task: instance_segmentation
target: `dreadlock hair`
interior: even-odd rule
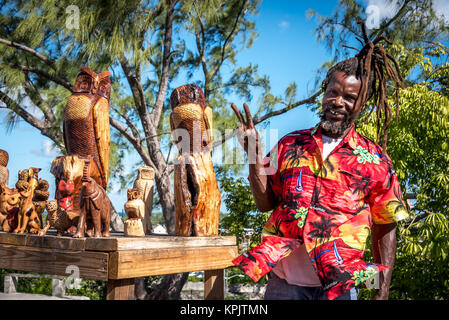
[[[396,119],[398,118],[399,110],[399,88],[404,88],[403,79],[397,62],[393,56],[386,52],[385,48],[378,44],[383,40],[388,44],[392,44],[387,38],[381,35],[371,42],[367,35],[366,28],[363,21],[357,21],[361,26],[363,39],[357,38],[363,47],[354,57],[344,60],[331,67],[322,83],[322,89],[325,91],[335,72],[339,71],[343,72],[348,76],[353,75],[361,81],[361,86],[358,97],[353,108],[359,108],[362,113],[367,107],[367,101],[373,96],[373,102],[367,120],[375,110],[376,112],[377,136],[377,140],[382,146],[382,155],[384,155],[387,147],[388,127],[392,119],[392,110],[386,99],[386,85],[387,77],[394,82],[395,86],[396,100]],[[382,134],[382,141],[380,141],[381,131],[381,123],[383,117]]]

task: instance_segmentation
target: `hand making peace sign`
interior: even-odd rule
[[[231,106],[241,124],[242,125],[238,127],[239,131],[237,134],[237,138],[247,154],[248,154],[248,145],[251,154],[257,154],[258,150],[259,140],[259,136],[257,131],[254,125],[252,116],[246,103],[243,104],[244,109],[246,116],[246,121],[244,120],[244,116],[238,109],[236,105],[232,103]]]

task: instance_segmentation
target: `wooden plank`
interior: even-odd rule
[[[33,234],[16,234],[12,233],[0,232],[0,243],[13,245],[34,247],[43,248],[59,249],[64,250],[66,249],[71,250],[84,250],[85,243],[85,239],[78,239],[70,237],[59,237],[55,235],[50,235],[40,236]]]
[[[120,279],[134,277],[138,277],[196,271],[220,269],[233,266],[232,261],[238,255],[237,246],[223,246],[219,247],[203,247],[158,249],[131,250],[111,252],[109,256],[109,279]]]
[[[100,251],[111,251],[132,250],[155,249],[167,248],[186,247],[198,247],[221,246],[231,246],[236,244],[236,236],[223,236],[201,237],[186,237],[162,235],[150,235],[143,237],[133,237],[115,236],[108,238],[87,238],[85,244],[85,250]]]
[[[107,283],[107,291],[106,300],[135,300],[135,278],[128,278],[126,279],[122,279],[116,280],[110,279]]]
[[[52,249],[32,247],[18,246],[4,244],[0,244],[0,268],[2,268],[55,275],[69,276],[72,272],[71,271],[66,273],[67,267],[72,266],[79,268],[80,277],[86,279],[101,280],[106,281],[108,278],[108,253]]]
[[[218,269],[216,270],[206,270],[204,277],[204,300],[224,300],[224,269]]]
[[[0,244],[8,244],[12,245],[25,246],[26,244],[26,240],[27,234],[17,234],[1,231],[0,234]]]

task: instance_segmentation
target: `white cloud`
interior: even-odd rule
[[[45,157],[54,158],[62,155],[62,154],[58,148],[54,146],[52,142],[49,140],[41,140],[42,144],[40,149],[35,149],[31,151],[34,155]]]
[[[285,30],[289,28],[290,24],[291,23],[285,20],[284,20],[282,21],[278,24],[278,26],[281,30]]]
[[[372,6],[376,8],[381,22],[384,19],[392,18],[397,12],[399,8],[403,1],[393,0],[365,0],[366,8]],[[433,7],[438,16],[444,16],[449,21],[449,0],[433,0]]]
[[[440,16],[444,16],[447,23],[449,20],[449,0],[434,0],[433,5],[434,5],[434,9],[437,15]]]

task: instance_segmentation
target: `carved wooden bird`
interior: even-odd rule
[[[110,76],[110,72],[106,71],[98,74],[87,67],[82,66],[81,71],[77,77],[72,95],[69,98],[63,116],[63,125],[64,141],[68,155],[77,155],[83,157],[91,156],[101,175],[101,184],[104,189],[107,185],[109,170],[110,136],[109,111],[109,102],[111,86]]]

